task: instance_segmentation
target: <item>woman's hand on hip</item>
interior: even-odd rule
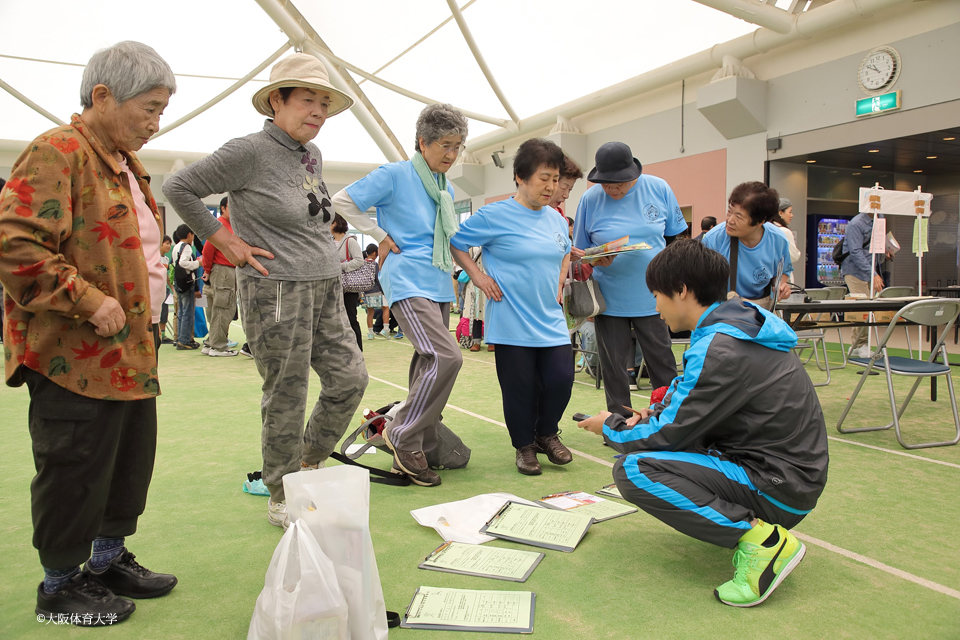
[[[379,244],[378,249],[378,267],[382,267],[389,252],[392,252],[397,254],[402,253],[400,249],[388,234]]]
[[[473,279],[473,284],[482,290],[488,299],[495,301],[500,301],[502,298],[502,293],[498,285],[490,276],[481,273],[477,277]]]
[[[231,263],[240,268],[248,264],[265,276],[270,274],[254,256],[261,256],[273,260],[275,255],[265,249],[251,246],[222,226],[218,231],[208,238],[224,255]]]

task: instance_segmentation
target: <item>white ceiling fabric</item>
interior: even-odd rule
[[[503,93],[521,119],[750,32],[757,27],[689,0],[554,0],[548,4],[518,0],[460,0],[464,17]],[[162,118],[161,127],[174,122],[231,85],[234,80],[184,77],[188,74],[236,78],[247,74],[288,40],[254,0],[169,0],[148,11],[101,0],[39,0],[51,26],[38,30],[37,3],[0,2],[0,24],[5,25],[0,54],[84,64],[95,50],[129,38],[154,46],[178,75],[178,90]],[[376,71],[452,16],[445,0],[294,0],[294,4],[335,55],[368,72]],[[377,74],[380,78],[409,90],[491,117],[510,119],[479,68],[453,19]],[[262,118],[252,108],[250,97],[262,83],[255,80],[201,115],[149,143],[148,149],[210,153],[230,138],[250,133],[262,127]],[[64,121],[79,108],[78,94],[82,68],[0,57],[0,78]],[[347,162],[383,162],[384,155],[352,114],[345,113],[328,121],[316,140],[326,159]],[[409,155],[412,150],[415,119],[423,104],[353,76]],[[5,92],[0,90],[0,139],[29,140],[54,124]],[[470,138],[496,129],[496,125],[470,120]],[[257,77],[266,81],[269,68]]]

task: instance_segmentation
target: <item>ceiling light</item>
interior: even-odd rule
[[[878,149],[871,149],[867,152],[872,153],[878,153],[881,151]]]
[[[927,156],[926,159],[937,159],[937,156],[935,155],[931,155],[933,156]]]
[[[818,162],[815,160],[807,160],[806,163],[811,164]]]
[[[852,173],[853,176],[857,176],[861,175],[861,172],[856,172]]]
[[[956,139],[955,137],[944,137],[943,140],[946,141],[952,141]]]
[[[922,173],[923,170],[922,169],[920,170],[915,170],[912,172],[917,173]]]
[[[872,168],[872,165],[864,165],[863,164],[862,169],[868,169]]]

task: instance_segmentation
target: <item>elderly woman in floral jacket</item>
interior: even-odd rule
[[[113,624],[127,618],[136,607],[129,598],[150,598],[167,594],[177,583],[175,576],[154,573],[139,565],[123,543],[136,530],[138,517],[143,512],[154,463],[157,432],[156,396],[160,393],[157,371],[158,322],[165,293],[166,271],[160,257],[162,226],[147,174],[134,153],[159,129],[159,118],[176,86],[171,68],[151,47],[135,42],[123,42],[94,54],[84,71],[81,89],[82,114],[36,138],[17,159],[6,187],[0,193],[0,280],[4,288],[4,353],[7,385],[29,387],[29,425],[37,474],[31,484],[34,543],[46,576],[38,588],[36,613],[84,625]]]

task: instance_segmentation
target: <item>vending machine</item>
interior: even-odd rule
[[[806,284],[807,288],[811,288],[835,286],[844,286],[844,281],[840,273],[840,267],[833,261],[833,251],[836,245],[844,238],[847,224],[854,216],[820,215],[810,215],[807,226],[807,263]]]

